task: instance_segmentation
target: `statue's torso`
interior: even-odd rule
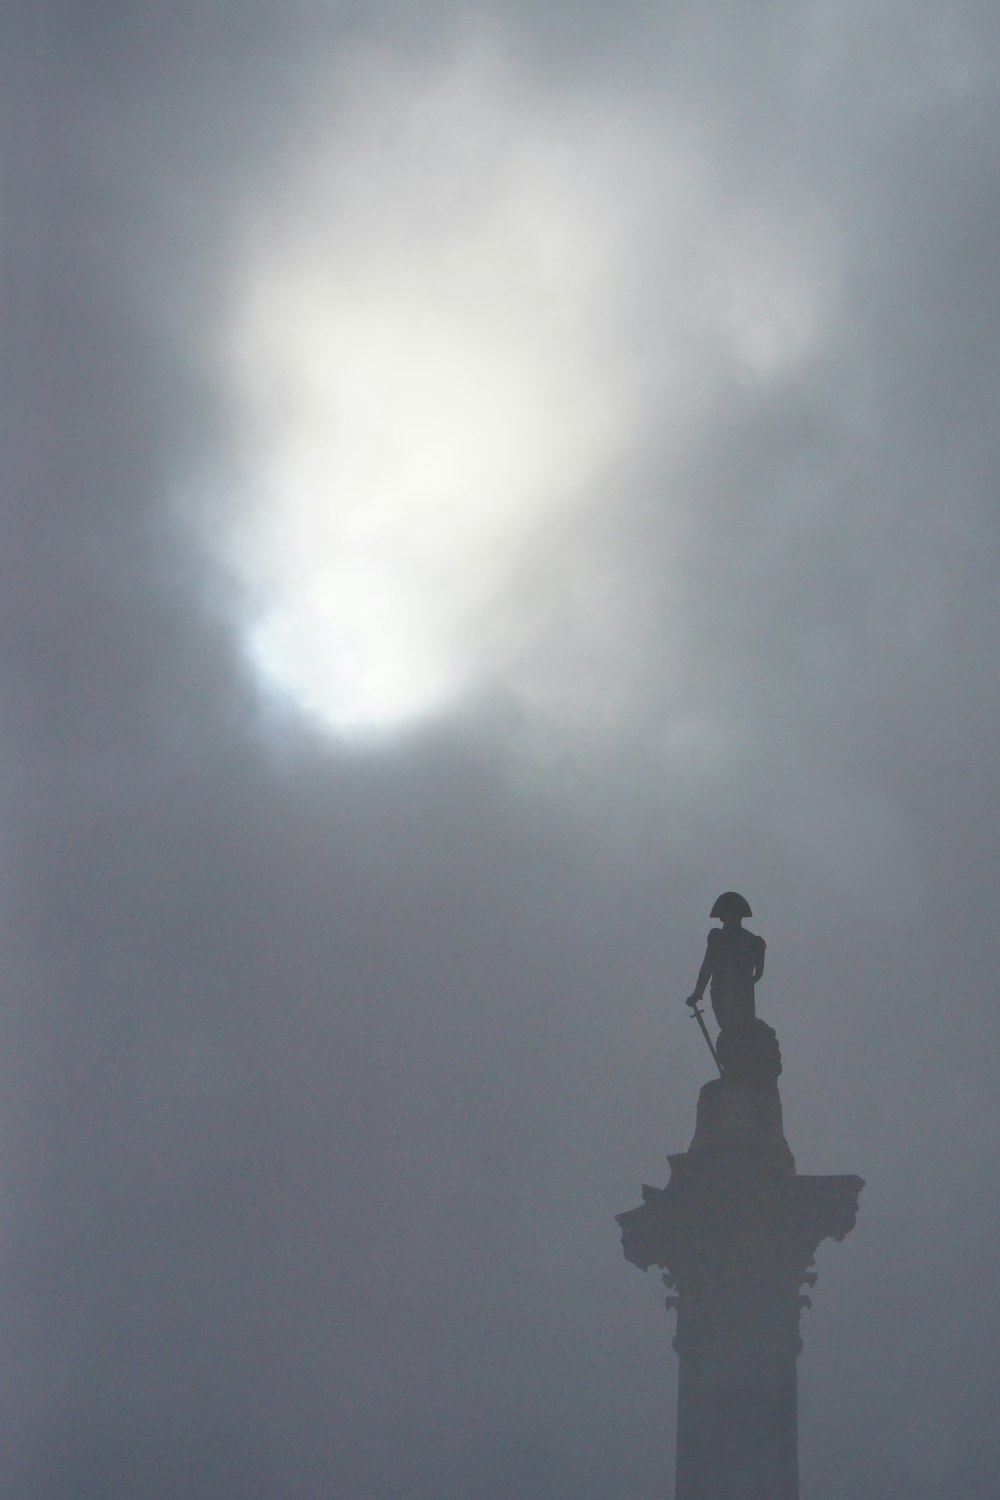
[[[708,938],[708,950],[711,961],[711,991],[713,1006],[718,1014],[720,1007],[727,1011],[733,1007],[754,1016],[754,982],[763,964],[765,947],[764,940],[757,935],[743,928],[730,929],[712,929]],[[725,1024],[720,1014],[720,1024]]]

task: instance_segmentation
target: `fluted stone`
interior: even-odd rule
[[[675,1294],[666,1300],[679,1314],[674,1346],[680,1358],[676,1500],[798,1500],[796,1359],[800,1350],[799,1313],[808,1300],[800,1289],[816,1281],[809,1268],[823,1239],[842,1239],[854,1225],[862,1179],[856,1176],[806,1176],[798,1174],[782,1128],[781,1105],[776,1083],[751,1084],[717,1079],[701,1090],[695,1135],[689,1151],[668,1157],[671,1176],[665,1188],[642,1187],[643,1205],[618,1216],[625,1258],[643,1270],[658,1266]]]

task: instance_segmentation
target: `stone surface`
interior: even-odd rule
[[[776,1087],[732,1081],[728,1075],[723,1079],[712,1080],[701,1088],[698,1102],[695,1133],[689,1151],[700,1158],[717,1159],[733,1165],[738,1158],[744,1170],[753,1170],[772,1164],[794,1173],[795,1162],[784,1135],[780,1096]]]
[[[706,1084],[700,1094],[696,1132],[689,1151],[668,1157],[672,1174],[665,1188],[643,1186],[641,1206],[617,1216],[626,1259],[643,1270],[658,1266],[675,1294],[666,1300],[679,1314],[674,1345],[680,1358],[676,1500],[798,1500],[796,1359],[800,1350],[799,1315],[807,1301],[800,1289],[816,1280],[809,1268],[823,1239],[842,1239],[854,1225],[862,1179],[856,1176],[809,1176],[798,1174],[782,1128],[781,1105],[776,1084],[737,1083],[725,1078]]]
[[[763,1085],[775,1084],[782,1071],[780,1047],[775,1030],[762,1020],[754,1016],[724,1027],[720,1030],[715,1044],[718,1062],[729,1082]]]

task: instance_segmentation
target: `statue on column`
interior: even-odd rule
[[[724,1081],[765,1083],[776,1080],[781,1071],[780,1051],[775,1031],[756,1016],[755,986],[763,975],[766,945],[763,938],[741,926],[744,919],[752,916],[750,905],[740,893],[728,890],[718,897],[709,916],[722,922],[721,928],[713,928],[708,935],[706,951],[693,993],[685,1003],[695,1011],[709,985],[713,1012],[720,1029],[714,1051]]]
[[[641,1205],[617,1216],[625,1258],[642,1270],[659,1267],[678,1321],[674,1346],[680,1358],[677,1417],[676,1500],[799,1500],[797,1388],[800,1312],[810,1302],[800,1288],[814,1285],[813,1256],[825,1238],[843,1239],[854,1225],[862,1179],[855,1175],[800,1175],[784,1134],[778,1076],[782,1066],[775,1032],[756,1015],[755,989],[764,972],[765,941],[742,925],[752,912],[743,896],[729,890],[717,900],[710,915],[722,924],[709,934],[706,953],[689,1003],[721,1072],[699,1088],[695,1132],[688,1150],[670,1154],[670,1179],[664,1188],[643,1184]],[[709,988],[719,1031],[715,1047],[699,1003]]]

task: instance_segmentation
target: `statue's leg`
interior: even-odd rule
[[[740,984],[733,994],[733,1013],[732,1020],[736,1025],[745,1027],[752,1024],[756,1020],[754,984],[752,980]]]

